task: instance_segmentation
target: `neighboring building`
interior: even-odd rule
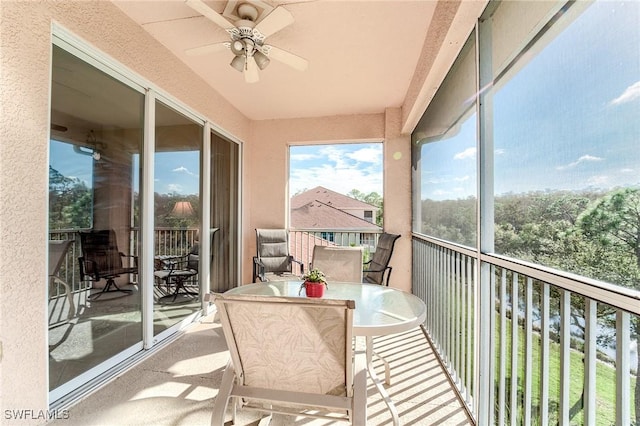
[[[307,263],[310,261],[314,245],[363,246],[366,252],[374,251],[377,236],[383,230],[373,222],[379,208],[320,186],[291,197],[291,205],[290,226],[292,233],[290,238],[291,252],[298,258]]]
[[[295,228],[306,228],[310,227],[319,228],[326,228],[328,224],[337,224],[339,228],[358,227],[362,227],[361,223],[355,223],[351,221],[340,226],[341,222],[336,219],[346,220],[346,218],[339,218],[338,214],[332,211],[326,209],[322,211],[317,218],[320,222],[314,225],[308,216],[318,213],[312,209],[298,210],[302,207],[312,202],[317,202],[374,224],[379,208],[374,206],[353,198],[336,192],[320,186],[296,195],[291,198],[291,225]]]

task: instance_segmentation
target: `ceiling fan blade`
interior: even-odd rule
[[[283,7],[280,6],[275,8],[275,9],[254,27],[257,30],[266,37],[267,37],[293,23],[294,19],[293,15]]]
[[[259,73],[257,64],[254,58],[250,57],[246,64],[244,72],[245,81],[248,83],[256,83],[259,79]]]
[[[308,67],[308,61],[301,57],[271,45],[263,45],[262,48],[263,52],[269,57],[277,60],[297,70],[301,71],[305,71]]]
[[[222,51],[230,48],[230,42],[218,42],[220,43],[215,43],[197,47],[185,50],[185,53],[190,56],[195,56]]]
[[[233,24],[221,15],[216,12],[212,9],[207,6],[202,0],[185,0],[186,4],[193,9],[206,17],[225,30],[228,29],[234,28]]]

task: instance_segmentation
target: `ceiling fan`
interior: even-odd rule
[[[237,8],[238,19],[233,23],[207,6],[202,0],[185,0],[186,4],[228,32],[232,41],[210,44],[186,50],[187,55],[200,55],[230,49],[235,56],[230,64],[233,68],[243,73],[246,82],[253,83],[259,80],[259,70],[265,69],[270,62],[270,58],[277,60],[297,70],[303,71],[307,69],[309,63],[305,59],[276,47],[264,43],[266,38],[294,22],[293,14],[279,5],[261,20],[257,21],[259,14],[258,9],[249,2],[240,3]]]

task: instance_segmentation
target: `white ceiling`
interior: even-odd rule
[[[260,80],[256,83],[246,83],[242,74],[229,65],[234,54],[227,50],[200,56],[188,56],[184,51],[190,48],[229,40],[229,34],[180,0],[157,1],[153,0],[115,1],[116,5],[205,80],[234,106],[252,120],[329,116],[368,113],[382,113],[387,107],[401,107],[416,69],[437,2],[433,0],[398,1],[394,0],[302,0],[264,1],[275,7],[281,5],[294,16],[294,23],[268,37],[265,42],[300,56],[308,60],[309,66],[306,71],[297,71],[273,59],[266,69],[259,72]],[[205,1],[215,12],[222,13],[227,1]]]

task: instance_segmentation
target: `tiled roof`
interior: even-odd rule
[[[377,207],[325,188],[320,186],[291,197],[291,208],[294,209],[300,207],[313,201],[318,201],[338,209],[361,209],[378,211]]]
[[[321,229],[344,230],[366,230],[377,231],[382,229],[375,224],[345,212],[335,207],[316,200],[314,200],[291,210],[291,227],[295,229]]]

